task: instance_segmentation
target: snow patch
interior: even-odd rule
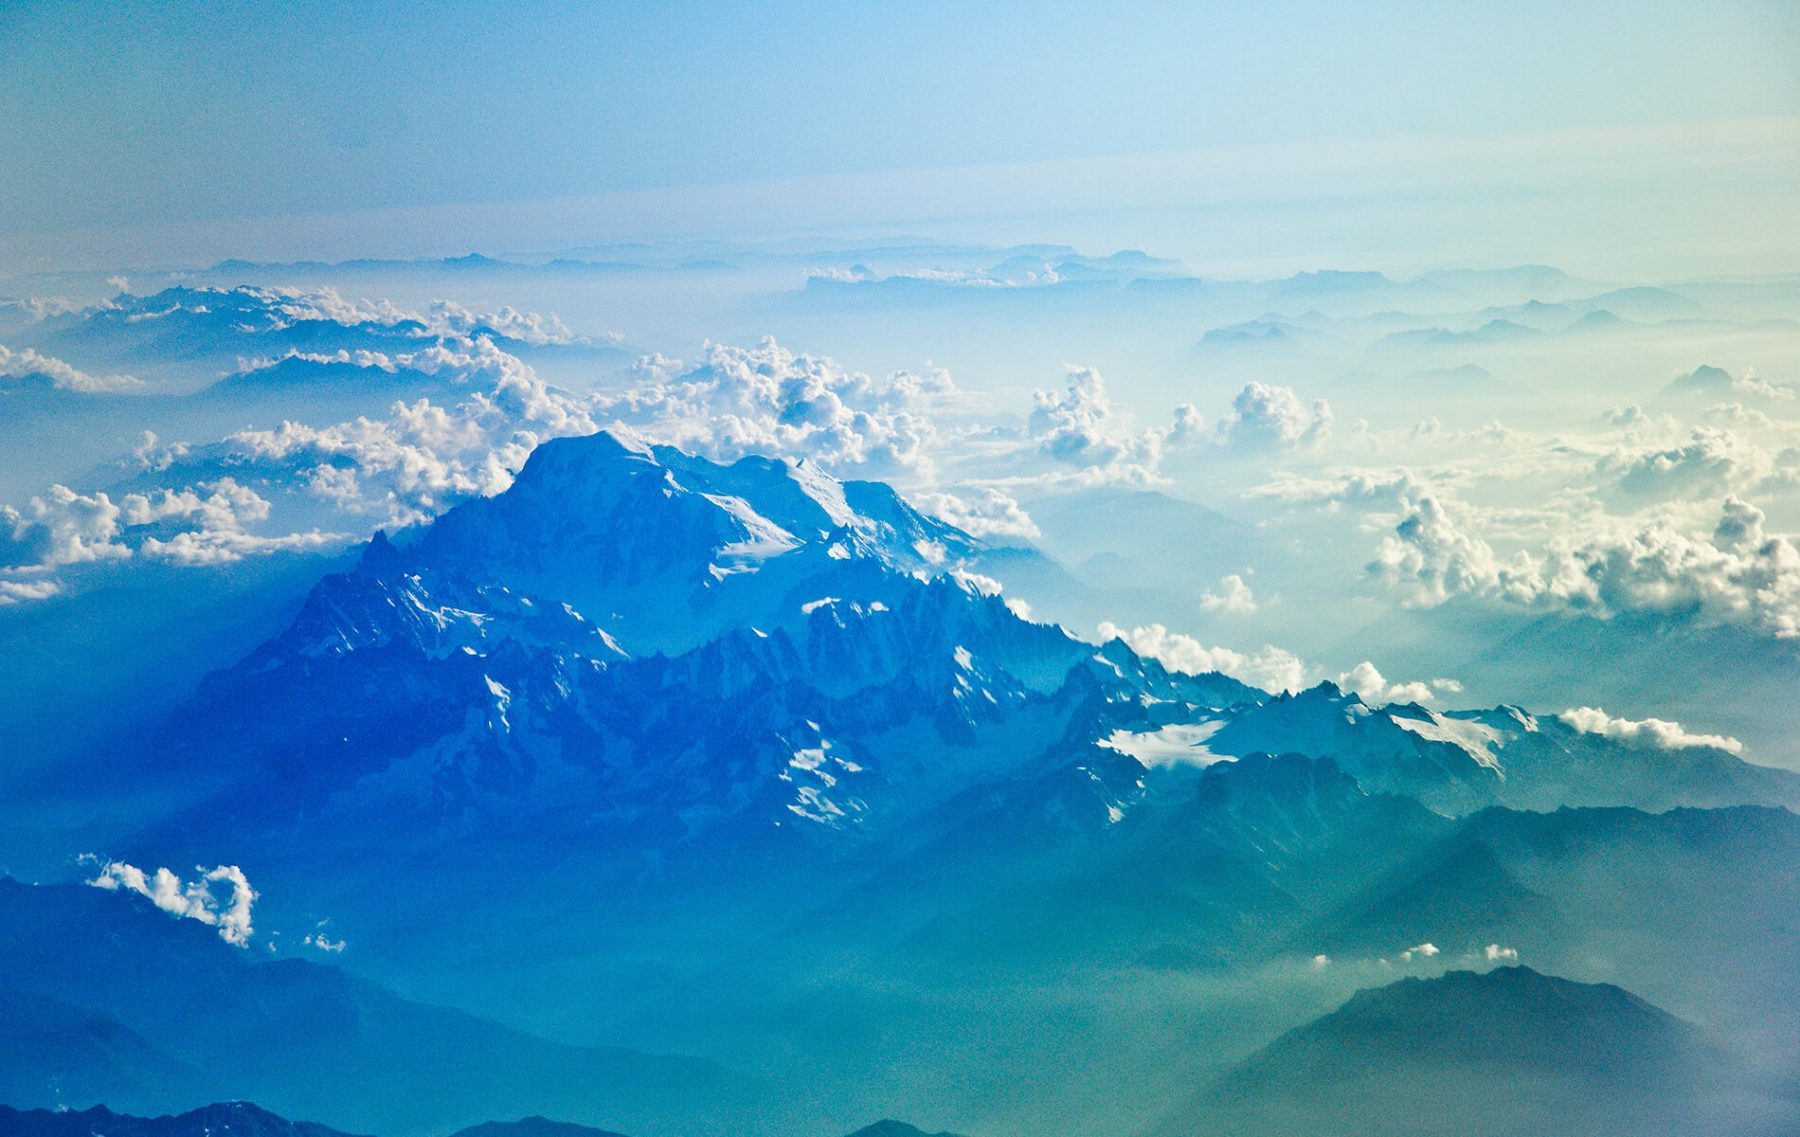
[[[1183,764],[1206,766],[1222,761],[1234,761],[1236,756],[1213,753],[1204,743],[1227,724],[1224,719],[1192,724],[1171,724],[1154,731],[1140,732],[1119,729],[1098,744],[1135,758],[1145,768]]]

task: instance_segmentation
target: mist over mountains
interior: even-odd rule
[[[1216,281],[1150,255],[902,244],[828,250],[596,250],[557,259],[226,266],[95,302],[7,309],[0,628],[10,660],[0,714],[14,740],[0,804],[0,1101],[15,1132],[242,1133],[434,1135],[522,1116],[635,1135],[847,1133],[879,1116],[965,1134],[1443,1132],[1476,1116],[1494,1132],[1784,1132],[1800,1117],[1795,970],[1800,778],[1785,742],[1793,662],[1788,281],[1624,288],[1543,268]],[[926,314],[948,359],[868,374],[793,344],[845,342],[863,360]],[[652,286],[735,339],[682,346],[655,329],[614,334],[580,305],[631,321]],[[1107,365],[1033,370],[1046,343]]]

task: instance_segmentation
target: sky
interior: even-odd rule
[[[44,270],[86,262],[170,264],[232,253],[282,259],[569,247],[600,240],[900,231],[903,227],[1104,241],[1120,232],[1219,267],[1295,269],[1328,251],[1386,263],[1443,260],[1449,245],[1427,232],[1400,232],[1387,206],[1410,196],[1425,207],[1416,225],[1452,230],[1476,258],[1570,249],[1618,272],[1773,271],[1794,246],[1793,190],[1800,171],[1800,9],[1772,0],[1702,4],[1442,5],[1390,1],[1370,4],[1034,5],[541,5],[527,13],[466,3],[368,12],[365,5],[6,4],[0,14],[0,156],[29,177],[0,178],[0,228],[15,238],[0,270]],[[1647,233],[1708,228],[1707,255]],[[1289,249],[1271,243],[1285,229],[1302,235]]]
[[[1065,595],[1005,581],[1082,634],[1113,626],[1168,654],[1283,689],[1379,666],[1393,688],[1480,701],[1563,699],[1574,681],[1616,713],[1668,715],[1800,768],[1799,714],[1759,698],[1800,668],[1800,309],[1800,12],[1786,4],[1440,6],[1392,0],[1362,5],[1023,6],[478,6],[12,4],[0,9],[0,152],[25,175],[0,184],[0,607],[80,628],[84,599],[141,570],[144,587],[199,592],[202,572],[244,584],[283,554],[325,554],[503,488],[537,442],[617,424],[719,459],[767,452],[885,481],[983,537],[1036,541],[1083,585]],[[1655,682],[1588,666],[1594,656],[1641,659]],[[439,264],[472,251],[514,262],[494,271]],[[638,267],[559,268],[558,255]]]

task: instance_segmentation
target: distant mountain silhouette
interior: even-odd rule
[[[1410,978],[1358,993],[1339,1009],[1291,1031],[1219,1077],[1165,1130],[1170,1133],[1286,1135],[1481,1134],[1485,1137],[1735,1132],[1754,1106],[1733,1093],[1732,1068],[1697,1028],[1613,985],[1577,983],[1518,966],[1484,972],[1454,971],[1432,979]]]
[[[0,1133],[10,1137],[349,1137],[340,1131],[312,1122],[288,1120],[250,1103],[233,1101],[209,1105],[175,1115],[149,1118],[118,1114],[101,1105],[85,1110],[16,1110],[0,1105]]]

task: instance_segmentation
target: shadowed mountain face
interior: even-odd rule
[[[1340,1009],[1289,1032],[1215,1081],[1166,1131],[1174,1133],[1344,1134],[1383,1132],[1517,1134],[1635,1134],[1754,1131],[1769,1103],[1757,1101],[1728,1060],[1693,1026],[1612,985],[1572,983],[1519,966],[1484,973],[1451,972],[1430,981],[1413,978],[1358,993]]]
[[[256,1098],[289,1115],[331,1117],[347,1128],[397,1135],[438,1132],[508,1105],[515,1110],[538,1106],[630,1120],[649,1133],[704,1128],[701,1118],[720,1108],[753,1113],[758,1087],[705,1061],[557,1044],[454,1010],[414,1003],[333,967],[234,948],[200,923],[172,919],[138,898],[84,887],[27,885],[0,877],[0,958],[18,989],[0,997],[10,1013],[4,1021],[5,1083],[15,1106],[99,1100],[147,1113],[220,1092]]]

